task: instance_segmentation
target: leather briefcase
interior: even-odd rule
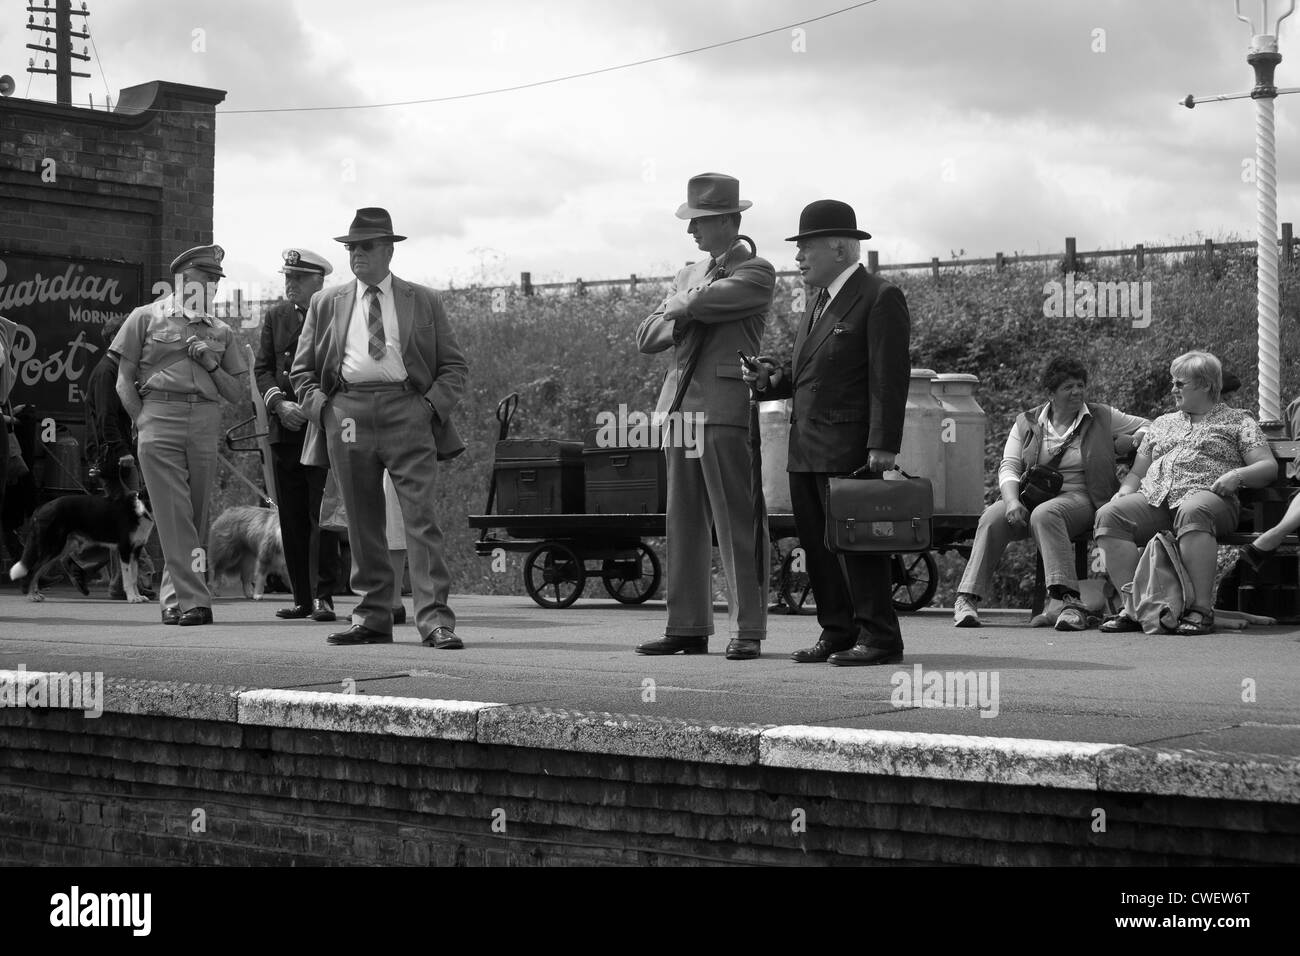
[[[930,479],[910,477],[900,480],[849,477],[829,479],[826,509],[827,518],[826,545],[834,553],[903,553],[930,550],[932,540],[933,491]]]

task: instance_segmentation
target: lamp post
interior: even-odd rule
[[[1274,101],[1279,94],[1300,92],[1300,88],[1278,89],[1274,83],[1274,72],[1282,58],[1278,51],[1278,33],[1281,22],[1295,11],[1295,0],[1289,0],[1287,10],[1270,23],[1269,12],[1270,0],[1262,0],[1262,18],[1258,29],[1253,20],[1241,15],[1241,0],[1235,0],[1236,17],[1250,27],[1252,36],[1246,59],[1255,72],[1255,86],[1250,92],[1198,98],[1190,95],[1181,102],[1190,109],[1197,103],[1251,97],[1256,103],[1257,265],[1257,302],[1259,393],[1259,418],[1262,427],[1273,433],[1280,433],[1282,416],[1280,370],[1279,281],[1274,111]]]

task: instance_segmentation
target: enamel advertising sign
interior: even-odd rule
[[[10,399],[13,404],[31,404],[41,413],[66,421],[81,421],[84,414],[84,389],[89,373],[106,349],[101,332],[104,323],[114,317],[124,317],[143,301],[142,264],[128,262],[6,252],[0,250],[0,314],[19,324],[14,347],[17,377]]]

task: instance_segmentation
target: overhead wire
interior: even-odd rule
[[[380,109],[451,102],[521,91],[625,70],[717,49],[780,33],[834,17],[874,4],[879,0],[862,0],[856,3],[813,17],[739,37],[707,44],[689,49],[596,69],[530,82],[460,94],[378,103],[288,107],[268,107],[216,109],[218,115],[235,115]],[[156,110],[160,113],[205,113],[207,110]]]

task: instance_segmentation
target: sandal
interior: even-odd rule
[[[1195,636],[1210,634],[1214,632],[1214,610],[1195,606],[1191,606],[1183,613],[1175,632],[1180,635]],[[1196,615],[1196,620],[1192,620],[1192,615]]]

